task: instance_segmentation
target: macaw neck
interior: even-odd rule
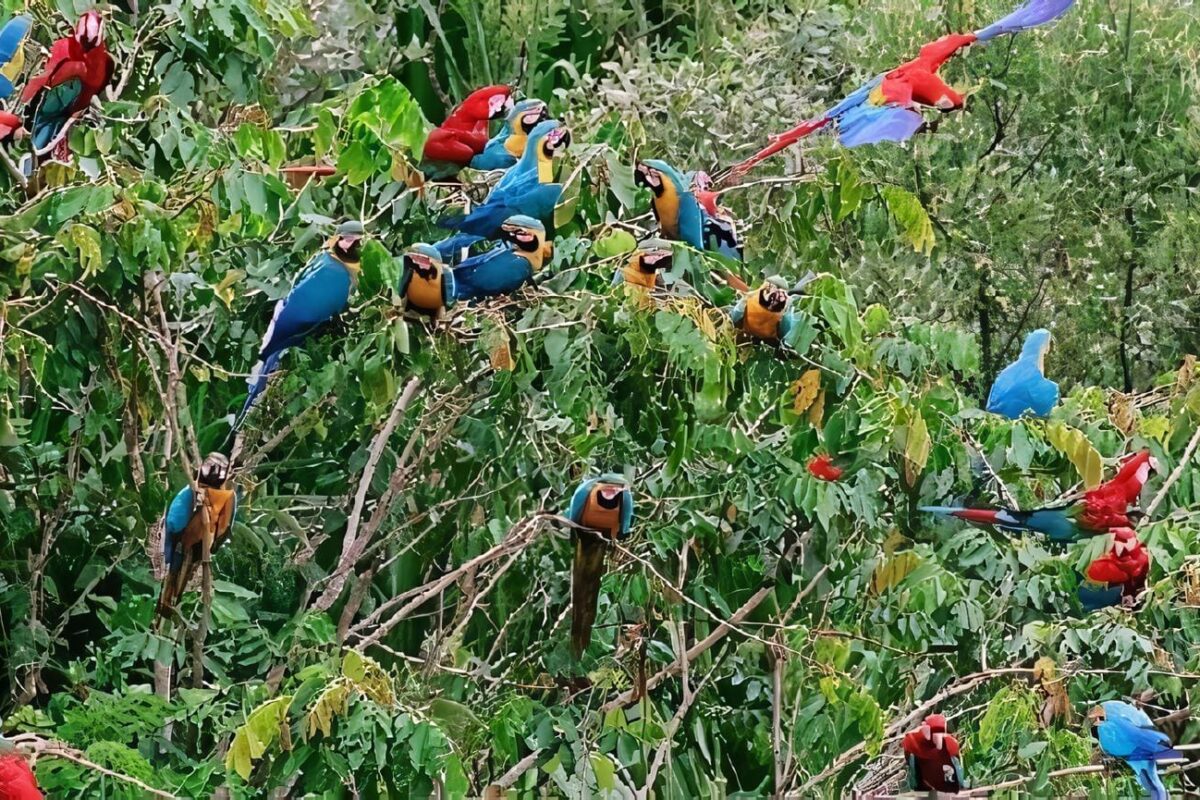
[[[329,255],[335,262],[345,268],[351,279],[352,283],[356,284],[361,270],[361,263],[358,261],[347,261],[342,259],[334,252],[330,250]]]
[[[520,158],[524,151],[528,137],[524,131],[518,129],[510,132],[504,141],[504,145],[507,152],[515,158]]]
[[[543,248],[540,247],[531,252],[524,251],[518,248],[514,248],[513,252],[520,257],[526,260],[530,265],[532,271],[537,272],[542,268],[545,256]]]
[[[680,196],[674,182],[664,176],[661,194],[654,196],[652,204],[661,229],[671,238],[679,238],[679,227]]]
[[[537,149],[537,163],[538,179],[539,183],[548,184],[554,182],[554,177],[553,160],[545,155],[540,146]]]

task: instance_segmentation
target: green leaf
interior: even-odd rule
[[[902,237],[916,252],[926,255],[931,254],[936,242],[932,221],[918,198],[907,190],[893,185],[887,185],[879,189],[889,212],[900,229]]]

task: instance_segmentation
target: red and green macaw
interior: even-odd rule
[[[114,63],[106,48],[103,35],[103,21],[98,12],[92,9],[79,18],[72,36],[61,38],[52,45],[49,57],[40,74],[30,79],[22,94],[22,100],[26,105],[26,126],[30,132],[35,153],[41,156],[57,148],[59,157],[67,158],[66,135],[75,122],[112,79]]]
[[[977,42],[987,42],[1002,35],[1014,34],[1052,21],[1065,14],[1075,0],[1028,0],[1024,4],[1004,18],[985,28],[970,34],[951,34],[923,46],[916,58],[886,73],[876,76],[821,116],[803,122],[791,130],[771,137],[770,145],[732,168],[729,173],[735,179],[745,175],[757,164],[807,136],[827,128],[833,128],[842,146],[851,147],[886,141],[903,142],[925,127],[925,119],[921,112],[925,107],[947,112],[963,108],[965,97],[944,82],[938,73],[942,65],[962,49]]]
[[[165,514],[163,543],[166,571],[157,608],[159,616],[169,617],[186,589],[196,568],[201,563],[204,541],[208,542],[210,555],[227,541],[237,512],[238,499],[236,490],[229,484],[230,466],[228,458],[221,453],[213,452],[206,457],[196,474],[196,484],[204,492],[202,504],[190,484],[179,490]]]
[[[511,86],[494,85],[481,88],[473,92],[437,127],[428,135],[423,149],[420,168],[428,179],[440,180],[454,177],[485,149],[488,141],[490,120],[505,117],[512,108]]]
[[[1082,605],[1089,612],[1105,607],[1119,605],[1128,600],[1132,600],[1144,589],[1150,565],[1149,553],[1139,540],[1134,530],[1124,527],[1112,530],[1113,540],[1107,551],[1088,566],[1083,580],[1078,589],[1078,595]]]
[[[627,481],[621,475],[610,473],[583,481],[574,493],[566,517],[576,524],[593,530],[605,538],[613,541],[626,538],[632,526],[634,511],[632,492]],[[605,570],[606,546],[592,535],[577,530],[574,535],[575,549],[572,577],[572,609],[571,648],[576,659],[580,658],[590,642],[592,628],[595,621],[601,581]]]
[[[902,744],[906,759],[909,789],[916,791],[932,791],[955,794],[967,787],[961,760],[960,747],[955,737],[947,732],[946,718],[940,714],[931,714],[925,718],[921,726],[905,735]]]
[[[999,530],[1016,533],[1037,532],[1046,535],[1052,542],[1069,543],[1085,536],[1104,534],[1114,529],[1132,527],[1131,515],[1140,515],[1133,508],[1151,471],[1158,469],[1158,462],[1147,449],[1128,458],[1111,480],[1085,493],[1079,500],[1061,505],[1028,511],[939,507],[921,507],[922,511],[963,520],[975,526],[993,527]]]
[[[36,779],[27,760],[17,749],[14,743],[0,734],[0,800],[43,800],[44,797],[38,786]]]

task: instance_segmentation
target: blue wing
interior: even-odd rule
[[[682,240],[697,250],[704,250],[704,227],[701,209],[693,194],[684,187],[679,192],[679,203],[678,218],[679,232]]]
[[[621,521],[619,535],[622,539],[627,536],[632,526],[634,511],[634,507],[632,491],[627,488],[622,492],[621,499]]]
[[[164,520],[164,534],[163,538],[164,562],[170,569],[175,563],[177,555],[176,549],[180,538],[190,521],[194,510],[194,495],[190,484],[179,491],[173,499],[168,508]]]
[[[617,286],[624,283],[624,267],[617,267],[610,282],[610,286]]]
[[[583,482],[578,486],[573,495],[566,516],[573,522],[579,524],[589,496],[593,488],[598,481],[598,478],[591,478]]]
[[[872,91],[881,84],[885,74],[880,74],[865,83],[846,97],[826,113],[823,118],[838,121],[846,114],[867,102]]]
[[[532,275],[532,269],[528,261],[515,253],[509,244],[501,244],[483,254],[471,257],[454,268],[455,296],[459,299],[477,299],[511,293],[520,288]]]
[[[42,90],[33,115],[31,127],[31,141],[34,148],[39,154],[47,152],[57,145],[72,115],[70,110],[83,91],[82,81],[77,78],[72,78],[56,86]]]
[[[490,139],[482,152],[474,157],[469,164],[472,168],[480,170],[489,170],[507,169],[516,164],[517,160],[506,148],[505,144],[510,133],[506,125],[496,136]]]
[[[886,141],[902,142],[912,137],[924,124],[924,118],[918,112],[894,106],[875,106],[868,103],[864,103],[847,111],[838,118],[838,136],[840,144],[849,148]]]
[[[442,299],[444,308],[449,309],[454,305],[457,295],[457,286],[453,269],[449,267],[443,267],[441,275],[441,279]]]
[[[32,18],[26,15],[20,15],[7,22],[0,31],[0,99],[7,99],[13,92],[14,84],[24,64],[23,43],[32,26]]]
[[[744,296],[738,303],[729,310],[729,315],[732,322],[735,327],[741,327],[745,316],[746,306],[746,300]]]
[[[778,337],[781,343],[788,344],[788,338],[795,324],[795,317],[793,312],[789,306],[781,316],[778,323]]]
[[[1064,15],[1074,4],[1074,0],[1028,0],[1024,4],[1003,18],[976,33],[978,41],[985,42],[1002,35],[1020,32],[1052,21]]]
[[[1120,605],[1122,597],[1122,587],[1088,580],[1084,580],[1080,584],[1078,590],[1078,597],[1085,611],[1092,612],[1105,607]]]
[[[482,241],[483,237],[464,233],[457,233],[439,242],[434,245],[445,263],[449,265],[457,264],[461,259],[462,251],[478,242]]]

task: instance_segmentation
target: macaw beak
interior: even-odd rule
[[[103,20],[96,11],[87,11],[77,22],[75,33],[76,40],[88,50],[96,46],[102,41],[103,25]]]
[[[358,235],[339,236],[334,245],[335,250],[343,257],[350,260],[355,261],[359,260],[359,256],[361,248],[361,241],[362,237]]]
[[[932,734],[931,729],[928,725],[924,724],[920,726],[920,731],[922,735],[927,741],[931,739]]]
[[[408,267],[424,278],[432,277],[436,273],[436,269],[431,258],[419,253],[410,253],[403,256]]]
[[[933,733],[932,736],[932,740],[936,748],[940,750],[943,749],[945,734],[943,733]]]
[[[513,225],[503,225],[501,229],[502,238],[527,252],[531,252],[537,249],[538,245],[538,237],[536,232],[528,229]]]
[[[1113,545],[1113,551],[1115,555],[1119,557],[1124,554],[1127,550],[1131,550],[1132,546],[1122,541],[1116,541]]]
[[[693,175],[693,187],[697,190],[702,191],[706,191],[712,186],[712,179],[707,172],[699,171]]]
[[[652,190],[656,194],[660,193],[663,184],[661,174],[655,169],[643,163],[639,162],[635,168],[635,185],[643,186]]]
[[[665,261],[668,262],[663,266],[669,266],[672,253],[664,250],[645,251],[642,255],[641,260],[643,265],[650,268],[656,268]]]
[[[530,133],[538,124],[548,118],[548,111],[546,105],[542,105],[535,109],[527,112],[521,117],[521,125],[526,134]]]
[[[513,106],[513,101],[511,95],[493,95],[489,100],[489,118],[493,120],[507,115]]]
[[[558,127],[548,132],[545,137],[544,148],[547,155],[552,158],[556,157],[570,146],[571,141],[571,137],[569,129],[565,127]]]
[[[608,501],[612,501],[619,497],[623,490],[622,487],[616,486],[605,486],[598,491],[601,497]]]
[[[1155,472],[1160,472],[1160,462],[1154,457],[1150,457],[1147,462],[1151,470]]]

